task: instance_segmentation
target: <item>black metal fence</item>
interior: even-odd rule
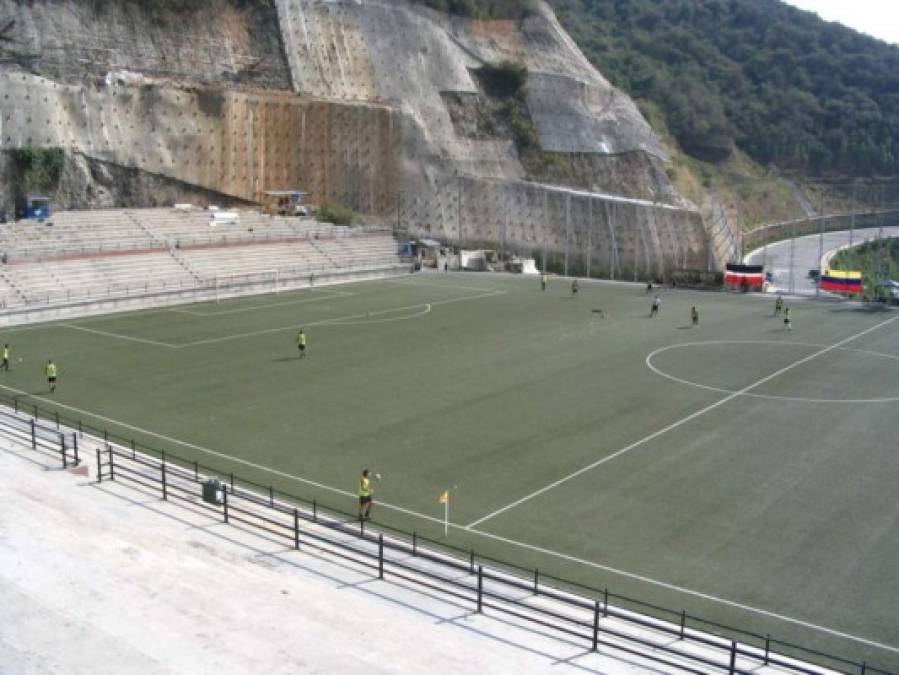
[[[764,665],[788,672],[815,674],[823,671],[812,664],[846,673],[890,675],[885,671],[851,660],[662,607],[602,589],[592,588],[456,547],[382,524],[372,525],[338,509],[292,495],[178,457],[37,406],[0,393],[0,402],[13,410],[0,410],[0,433],[36,450],[55,454],[64,467],[84,461],[86,452],[78,447],[88,445],[98,481],[127,481],[166,500],[175,500],[299,550],[309,547],[369,570],[375,576],[436,593],[470,605],[477,613],[490,612],[521,625],[542,629],[595,650],[602,648],[690,672],[752,673]],[[220,499],[213,505],[201,499],[203,484],[220,475]]]

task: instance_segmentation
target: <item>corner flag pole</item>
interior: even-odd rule
[[[449,491],[445,490],[439,497],[438,501],[444,504],[444,536],[447,537],[448,535],[449,506]]]

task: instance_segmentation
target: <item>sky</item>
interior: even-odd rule
[[[787,3],[803,9],[814,11],[825,20],[838,22],[862,32],[892,43],[899,45],[899,2],[895,0],[786,0]]]

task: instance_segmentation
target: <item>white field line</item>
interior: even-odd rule
[[[64,323],[56,324],[56,325],[70,329],[98,335],[136,342],[174,349],[180,348],[173,344],[137,337],[114,333],[85,327],[74,324]]]
[[[674,382],[696,388],[727,394],[734,393],[734,390],[703,384],[675,376],[660,369],[651,361],[659,354],[674,349],[683,347],[730,344],[769,344],[781,346],[790,345],[821,348],[827,346],[818,343],[790,342],[759,340],[712,340],[710,341],[689,342],[666,346],[653,351],[646,358],[645,362],[648,368],[658,375]],[[743,393],[744,396],[762,399],[787,401],[807,403],[847,404],[864,403],[890,403],[899,401],[899,397],[885,397],[861,399],[832,399],[788,396],[771,394]],[[899,356],[878,352],[840,347],[838,351],[876,356],[899,361]]]
[[[899,654],[899,647],[893,646],[857,636],[830,628],[777,613],[662,581],[548,549],[521,542],[478,530],[464,527],[469,532],[507,544],[565,560],[677,592],[706,600],[710,602],[727,606],[821,632],[826,634],[882,649]],[[454,527],[460,526],[450,524]]]
[[[312,293],[329,293],[324,296],[308,297],[295,300],[260,304],[247,307],[225,310],[209,312],[205,312],[183,309],[170,309],[169,312],[201,317],[212,317],[264,310],[273,307],[279,307],[306,304],[332,299],[338,297],[346,297],[355,295],[356,294],[348,291],[341,291],[322,289]]]
[[[343,320],[328,322],[334,325],[344,326],[357,325],[366,325],[386,323],[410,320],[423,316],[431,312],[431,304],[424,304],[422,310],[411,314],[388,318],[377,319]]]
[[[298,323],[279,327],[177,344],[169,343],[89,328],[80,325],[65,323],[51,324],[98,335],[173,349],[180,349],[273,333],[305,327],[335,325],[354,325],[354,323],[373,323],[411,319],[428,314],[433,306],[461,302],[506,294],[505,290],[495,290],[488,293],[423,303],[407,306],[324,319],[318,321]],[[413,315],[391,319],[369,320],[373,317],[410,310],[424,308]]]
[[[609,455],[563,477],[468,524],[466,528],[472,528],[555,488],[591,470],[617,458],[672,430],[680,427],[696,418],[713,410],[765,383],[819,356],[839,348],[843,345],[897,320],[899,315],[879,323],[832,345],[823,348],[776,371],[745,387],[671,424]]]
[[[706,600],[713,603],[725,605],[792,624],[816,630],[824,633],[889,651],[899,653],[899,647],[888,645],[816,624],[669,583],[546,548],[511,539],[450,522],[450,527],[489,539],[596,569],[620,576]],[[101,420],[166,441],[291,480],[309,485],[355,500],[357,498],[354,493],[240,458],[148,430],[101,415],[5,385],[0,384],[0,388],[65,409]],[[443,519],[378,500],[376,505],[443,526]]]
[[[380,315],[404,311],[409,311],[424,307],[442,305],[473,300],[505,294],[505,291],[492,291],[492,292],[476,295],[417,304],[377,311],[365,312],[347,316],[324,319],[313,322],[298,323],[285,326],[208,339],[185,343],[178,346],[180,348],[209,344],[279,332],[314,326],[341,325],[341,322],[368,318]]]
[[[356,499],[356,495],[351,492],[329,486],[316,481],[292,474],[218,451],[152,431],[109,417],[76,407],[64,404],[56,400],[33,394],[23,390],[0,384],[0,388],[22,395],[34,400],[45,402],[54,406],[110,423],[152,437],[205,453],[206,454],[249,467],[294,481],[303,483],[344,496]],[[442,525],[444,519],[430,516],[379,501],[378,505],[383,507],[437,523]]]
[[[387,279],[382,282],[385,283],[404,286],[442,288],[450,288],[462,290],[473,291],[480,293],[487,293],[494,292],[498,289],[492,288],[483,288],[457,284],[443,283],[432,283],[416,280],[409,280],[401,278],[399,279]]]

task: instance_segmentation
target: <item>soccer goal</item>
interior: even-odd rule
[[[217,275],[214,278],[214,296],[216,302],[240,295],[250,295],[271,293],[276,295],[280,290],[280,270],[276,269],[240,274]]]

